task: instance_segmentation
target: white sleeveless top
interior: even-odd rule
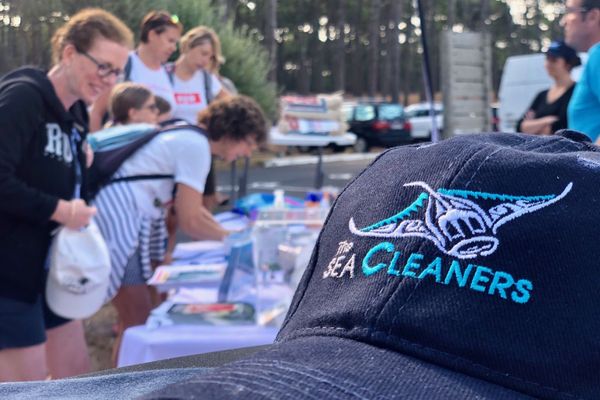
[[[185,81],[180,79],[174,74],[174,94],[176,103],[176,107],[172,117],[183,119],[190,123],[196,124],[197,120],[197,113],[208,106],[207,102],[206,87],[204,79],[204,74],[201,70],[197,70],[189,80]],[[212,74],[208,74],[211,79],[211,98],[214,99],[222,89],[222,85],[216,76]]]
[[[146,66],[135,52],[130,53],[131,65],[131,70],[129,78],[130,81],[143,84],[149,88],[154,94],[163,98],[168,101],[172,109],[171,114],[176,109],[176,103],[173,88],[167,72],[164,66],[162,66],[156,70],[152,70]]]

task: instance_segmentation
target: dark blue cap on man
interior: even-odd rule
[[[576,51],[572,47],[568,46],[565,42],[561,41],[553,41],[550,45],[546,51],[546,55],[558,58],[563,58],[566,62],[566,63],[572,67],[575,67],[581,65],[581,60]]]
[[[148,398],[341,399],[509,399],[532,398],[565,399],[600,399],[600,157],[600,148],[590,144],[585,136],[569,131],[550,137],[500,133],[459,136],[436,144],[400,147],[386,151],[345,188],[333,206],[275,344],[267,350],[152,394]]]

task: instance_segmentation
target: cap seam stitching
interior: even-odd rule
[[[430,350],[430,351],[448,356],[456,360],[460,360],[474,367],[478,367],[496,375],[501,375],[522,383],[528,384],[576,399],[581,399],[576,395],[562,391],[556,388],[527,380],[505,372],[504,373],[474,362],[465,358],[447,352],[423,345],[415,343],[401,337],[381,331],[377,331],[373,332],[369,329],[356,326],[349,329],[345,328],[329,326],[319,326],[317,327],[297,329],[295,337],[311,336],[300,332],[308,332],[320,330],[330,330],[347,332],[354,331],[362,331],[372,337],[376,336],[382,336],[386,339],[392,339],[403,343],[413,347]],[[294,338],[294,337],[287,337],[286,342]],[[359,340],[348,338],[342,338],[349,340],[359,341]],[[425,361],[431,364],[441,366],[429,361]],[[365,343],[377,347],[375,344]],[[419,358],[417,355],[412,357]]]
[[[322,383],[326,383],[346,394],[350,394],[358,398],[368,399],[362,394],[358,392],[362,390],[370,395],[377,395],[370,389],[363,386],[354,384],[350,382],[352,385],[351,389],[342,385],[331,381],[335,378],[335,377],[316,368],[305,365],[302,366],[309,371],[293,370],[292,366],[297,366],[297,364],[268,359],[255,358],[257,359],[245,360],[236,363],[232,365],[244,367],[246,366],[253,367],[273,367],[281,371],[272,370],[268,371],[279,376],[289,377],[289,375],[285,375],[284,372],[291,372],[306,377],[310,377],[316,381]],[[319,377],[309,374],[312,373],[317,372],[321,375]],[[332,378],[329,380],[325,379],[327,378]],[[236,371],[239,375],[239,371]],[[266,377],[262,379],[267,379]]]

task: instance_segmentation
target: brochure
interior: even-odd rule
[[[176,324],[194,324],[217,325],[250,324],[255,324],[255,309],[252,304],[244,302],[229,302],[227,303],[209,303],[173,304],[167,312],[167,317]]]
[[[222,279],[226,267],[226,263],[217,263],[213,264],[189,265],[163,266],[159,266],[147,283],[156,287],[160,290],[167,290],[171,288],[198,286],[217,286]]]

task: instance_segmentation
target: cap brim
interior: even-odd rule
[[[87,318],[91,316],[100,309],[104,302],[108,288],[108,280],[98,285],[92,290],[84,294],[75,294],[67,291],[63,288],[53,279],[49,276],[47,280],[46,293],[46,301],[49,308],[56,314],[62,317],[70,319],[80,319]]]
[[[529,399],[533,398],[519,392],[408,356],[349,339],[322,336],[301,338],[279,343],[244,360],[240,360],[198,376],[192,380],[168,387],[147,397],[190,398],[197,394],[198,398],[225,399],[235,398],[254,399],[314,398],[319,399],[389,399],[393,398],[428,399],[472,398],[483,399]]]

